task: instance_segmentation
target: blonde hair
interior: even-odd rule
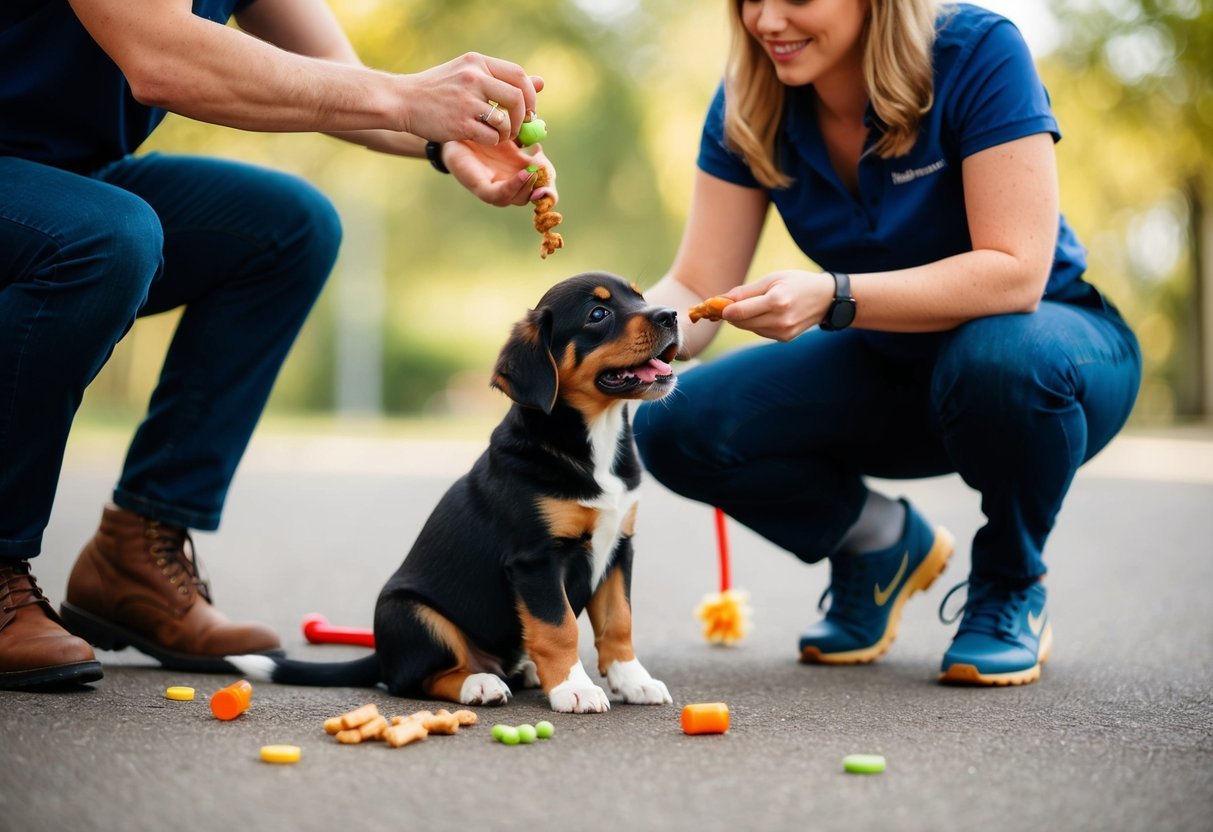
[[[871,0],[864,36],[863,74],[873,108],[886,129],[870,151],[883,158],[906,155],[915,143],[921,118],[931,107],[934,99],[932,53],[939,0]],[[782,119],[785,87],[776,75],[770,59],[742,25],[740,7],[745,0],[729,0],[733,12],[730,16],[731,42],[725,78],[726,105],[724,128],[727,145],[744,158],[756,179],[766,187],[785,188],[793,181],[779,168],[776,156],[776,137]]]

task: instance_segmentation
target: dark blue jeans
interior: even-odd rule
[[[227,161],[154,154],[124,159],[85,176],[10,157],[0,157],[0,557],[27,558],[37,554],[49,516],[71,423],[86,388],[137,317],[184,307],[146,416],[135,435],[113,498],[119,506],[167,524],[205,530],[217,529],[227,489],[285,357],[333,266],[341,235],[339,220],[329,201],[309,184],[291,176]]]
[[[980,494],[987,521],[972,543],[972,575],[997,582],[1022,584],[1045,574],[1042,551],[1076,470],[1110,441],[1128,418],[1139,386],[1141,362],[1137,341],[1115,310],[1090,289],[1081,305],[1045,301],[1036,313],[979,318],[945,334],[901,335],[857,331],[827,332],[814,329],[787,343],[771,343],[742,349],[683,373],[672,396],[639,408],[634,426],[641,456],[650,472],[674,492],[715,506],[808,563],[832,554],[859,514],[867,494],[863,477],[918,478],[956,472]]]

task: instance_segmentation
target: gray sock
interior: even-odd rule
[[[891,547],[899,540],[902,534],[906,518],[906,510],[904,504],[898,500],[891,499],[877,492],[869,490],[858,520],[847,532],[840,543],[839,550],[848,554],[861,554]]]

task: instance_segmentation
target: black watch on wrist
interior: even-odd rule
[[[425,145],[425,156],[436,170],[444,174],[449,174],[450,172],[443,162],[442,157],[442,153],[443,143],[430,141]]]
[[[849,275],[841,272],[830,272],[835,282],[835,290],[834,297],[823,319],[820,323],[820,328],[829,331],[837,331],[847,328],[854,321],[856,314],[856,302],[851,293]]]

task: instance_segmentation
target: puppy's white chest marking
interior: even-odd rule
[[[580,502],[586,507],[600,512],[591,540],[592,560],[591,587],[596,588],[601,580],[622,530],[624,521],[639,498],[639,488],[628,490],[622,479],[611,472],[618,450],[620,433],[622,429],[625,404],[621,402],[605,410],[602,415],[588,426],[595,479],[602,492],[593,500]]]

